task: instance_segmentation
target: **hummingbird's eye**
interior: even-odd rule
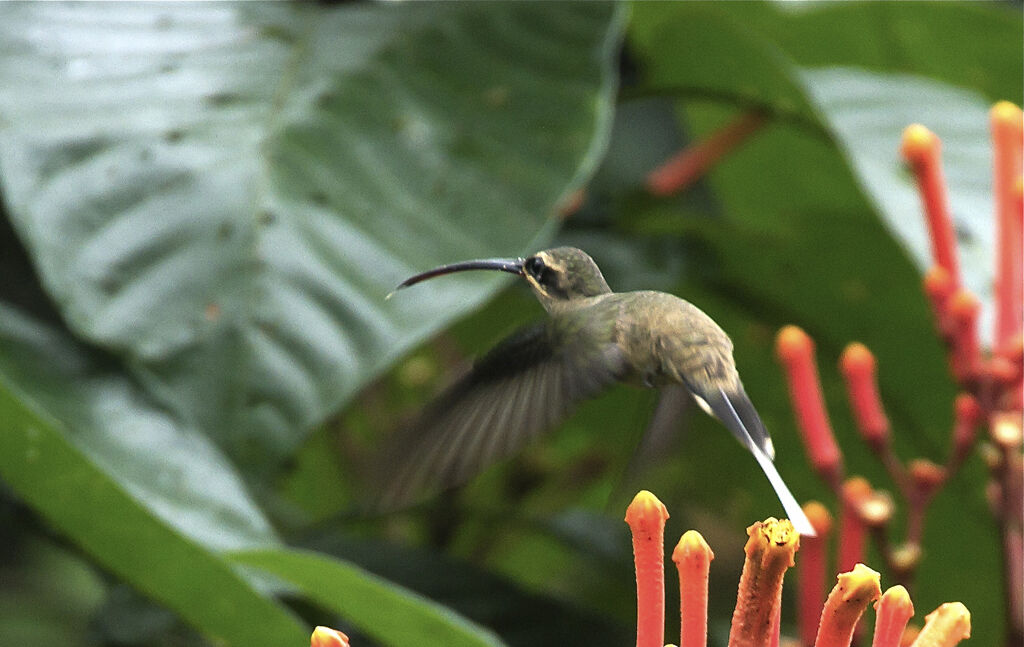
[[[543,283],[547,269],[543,261],[539,257],[535,256],[530,258],[526,261],[524,266],[527,272],[536,280],[540,283]]]

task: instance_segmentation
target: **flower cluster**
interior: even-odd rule
[[[890,446],[890,424],[878,392],[876,360],[868,348],[858,343],[849,344],[838,360],[859,435],[885,467],[906,504],[907,528],[905,541],[894,544],[887,529],[895,507],[889,493],[875,489],[863,477],[845,475],[842,452],[836,443],[825,407],[815,361],[813,340],[796,326],[787,326],[777,334],[776,353],[784,368],[796,420],[812,467],[836,494],[840,502],[838,567],[846,571],[863,558],[866,538],[872,534],[895,580],[909,586],[921,557],[924,520],[930,502],[941,487],[953,477],[976,444],[977,430],[984,425],[989,433],[981,452],[990,470],[989,499],[1003,535],[1007,613],[1010,634],[1008,644],[1020,644],[1024,631],[1020,625],[1024,612],[1024,542],[1021,535],[1024,510],[1024,470],[1022,422],[1024,379],[1022,236],[1024,215],[1021,196],[1022,114],[1019,107],[1003,101],[992,108],[990,115],[994,154],[994,185],[997,231],[995,326],[992,349],[982,350],[978,333],[979,300],[962,285],[955,238],[941,166],[939,138],[922,125],[912,125],[904,131],[901,152],[914,174],[927,218],[934,261],[923,282],[939,331],[947,347],[951,372],[961,391],[952,404],[953,421],[948,454],[943,465],[924,458],[902,462]],[[825,508],[813,505],[805,511],[825,527],[832,524]],[[808,644],[811,619],[801,620],[803,641]],[[814,591],[817,575],[808,575],[801,587]]]
[[[901,643],[909,620],[915,614],[909,595],[903,586],[897,585],[881,593],[879,574],[862,564],[856,564],[850,571],[839,574],[835,585],[825,602],[813,601],[817,622],[815,632],[803,644],[818,647],[846,647],[850,644],[859,620],[870,603],[875,601],[876,619],[872,647],[954,645],[970,635],[970,614],[960,602],[945,603],[927,616],[924,628],[908,643]],[[748,527],[744,563],[729,635],[729,647],[759,647],[778,646],[780,639],[780,614],[785,572],[794,564],[802,540],[789,521],[770,518]],[[637,647],[664,647],[664,527],[669,515],[664,505],[650,492],[640,491],[627,509],[626,520],[632,532],[637,584]],[[672,554],[679,575],[680,597],[680,645],[687,647],[706,647],[709,569],[714,555],[702,536],[691,529],[681,537]],[[802,595],[799,604],[806,604]]]

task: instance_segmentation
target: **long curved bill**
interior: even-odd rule
[[[386,299],[390,299],[397,291],[435,277],[452,273],[471,270],[497,270],[519,275],[523,275],[523,258],[496,258],[492,259],[480,259],[447,264],[413,276],[407,279],[397,286],[392,292],[387,295]]]

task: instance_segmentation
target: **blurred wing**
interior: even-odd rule
[[[479,361],[470,372],[430,405],[418,422],[398,435],[385,453],[377,475],[383,484],[377,496],[381,507],[394,507],[411,502],[438,488],[450,487],[464,482],[498,459],[510,456],[531,440],[569,414],[580,401],[593,396],[620,379],[627,367],[619,346],[613,343],[587,344],[588,335],[577,335],[572,339],[545,323],[521,330],[502,342]]]

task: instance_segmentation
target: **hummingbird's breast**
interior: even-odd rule
[[[670,294],[653,291],[607,294],[605,307],[613,307],[617,312],[615,319],[614,339],[629,360],[631,368],[628,380],[651,388],[670,384],[720,386],[731,390],[739,382],[732,354],[732,342],[723,330],[707,315],[689,302]]]

